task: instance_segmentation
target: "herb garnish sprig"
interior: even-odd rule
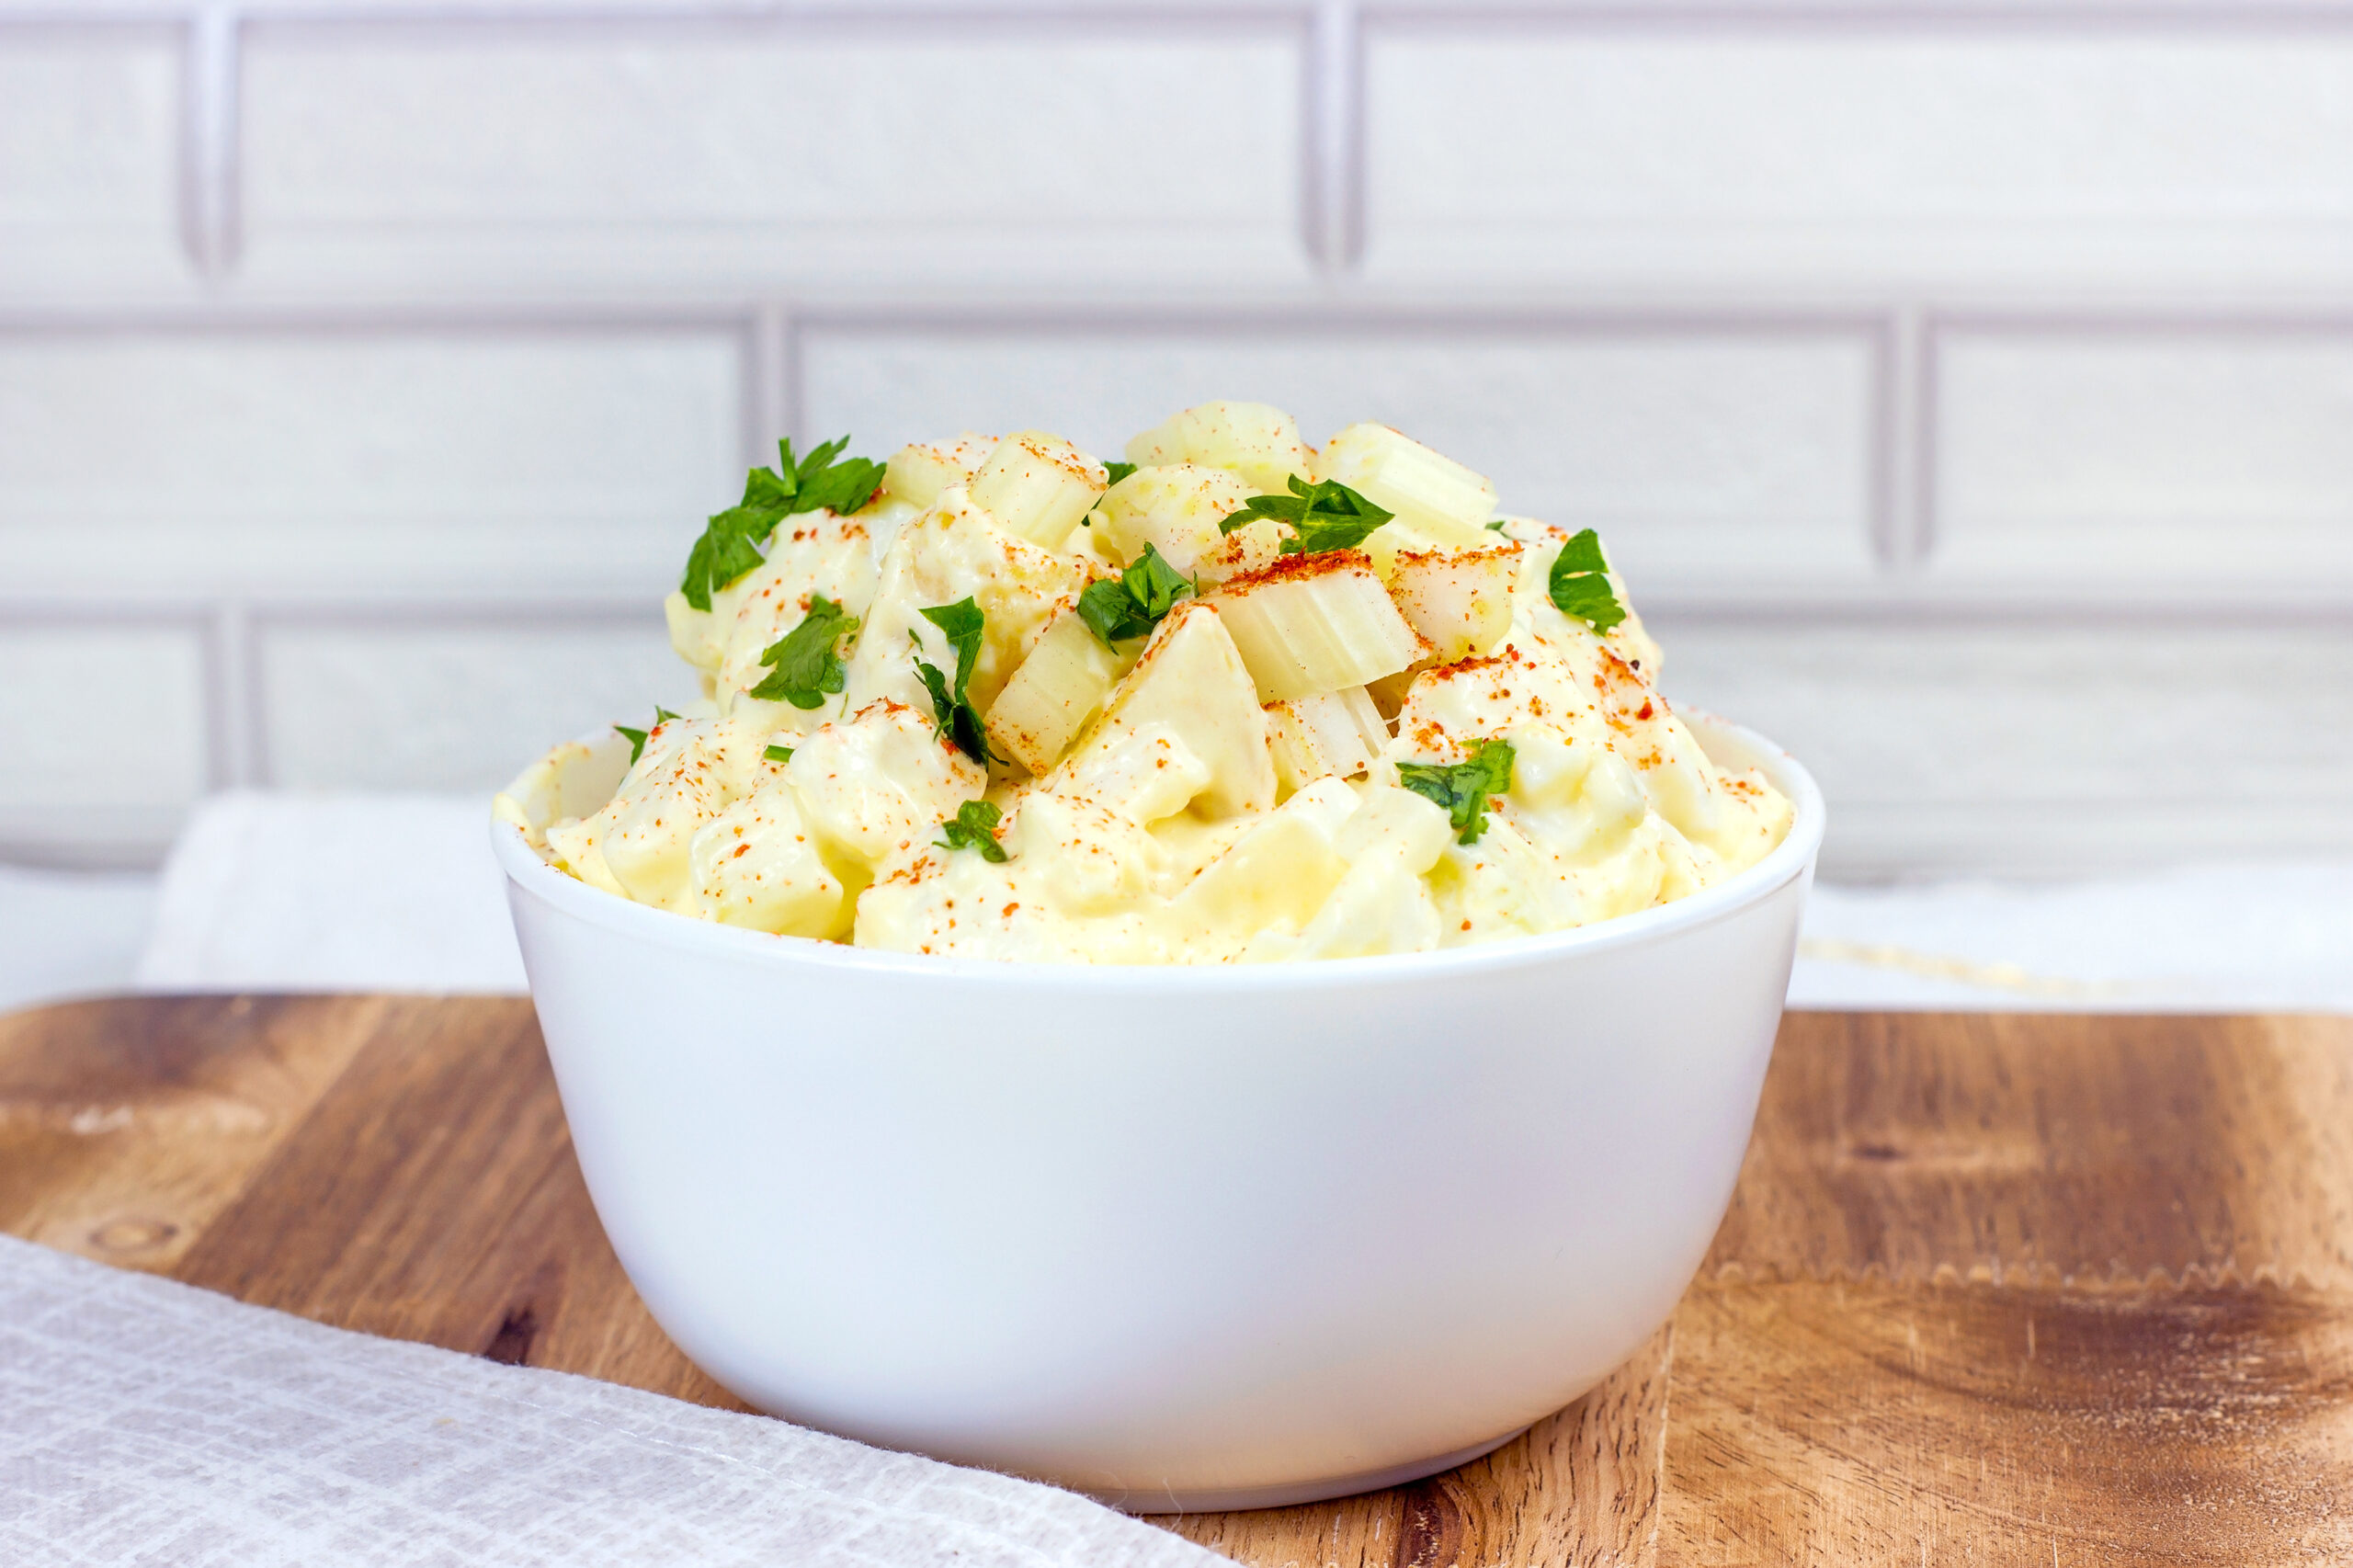
[[[1460,844],[1471,845],[1485,832],[1487,798],[1509,791],[1515,753],[1511,744],[1495,738],[1477,743],[1465,762],[1450,765],[1402,762],[1396,765],[1401,785],[1446,810]]]
[[[1106,648],[1114,648],[1119,642],[1147,636],[1173,609],[1178,598],[1195,593],[1195,586],[1163,558],[1149,542],[1139,556],[1117,579],[1097,579],[1082,592],[1077,608],[1081,619]]]
[[[1351,488],[1332,479],[1311,484],[1293,474],[1286,481],[1291,494],[1250,496],[1243,507],[1220,521],[1220,533],[1228,534],[1263,517],[1291,529],[1280,545],[1281,555],[1310,554],[1355,548],[1394,516]]]
[[[969,699],[969,681],[975,667],[986,620],[972,596],[954,604],[920,609],[920,613],[938,628],[958,654],[953,683],[938,667],[920,658],[921,643],[916,641],[915,670],[930,697],[940,735],[950,740],[972,760],[982,765],[1002,760],[989,748],[980,717]]]
[[[985,800],[965,801],[958,810],[956,816],[940,824],[943,838],[934,841],[936,846],[952,851],[969,847],[976,849],[987,862],[1002,864],[1007,861],[1008,855],[996,839],[994,831],[1001,819],[1000,808]]]
[[[1597,633],[1605,633],[1627,619],[1627,610],[1612,591],[1604,557],[1596,531],[1588,528],[1571,537],[1553,562],[1549,575],[1549,596],[1561,613],[1585,620]]]
[[[611,727],[631,742],[630,762],[633,767],[640,759],[650,733],[665,722],[679,719],[678,715],[657,706],[652,724],[643,730],[618,724]]]
[[[847,445],[847,436],[814,448],[807,456],[796,460],[790,438],[780,441],[779,467],[751,469],[740,504],[709,518],[706,530],[692,549],[680,587],[692,608],[709,611],[713,595],[761,563],[758,545],[786,516],[825,509],[846,516],[863,506],[881,485],[885,466],[862,458],[835,460]]]
[[[844,690],[847,669],[835,645],[859,630],[859,619],[847,615],[839,603],[813,594],[807,614],[792,631],[768,647],[761,656],[761,663],[773,668],[747,695],[767,700],[781,700],[805,710],[821,708],[827,695]]]

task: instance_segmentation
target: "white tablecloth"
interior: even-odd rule
[[[346,1565],[576,1568],[722,1564],[786,1568],[1198,1568],[1227,1560],[1070,1493],[557,1372],[504,1366],[440,1349],[347,1333],[0,1236],[0,1562],[16,1568],[147,1564],[168,1568],[342,1568]]]

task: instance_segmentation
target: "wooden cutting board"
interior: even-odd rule
[[[1484,1460],[1417,1484],[1324,1506],[1161,1520],[1191,1539],[1266,1568],[1625,1563],[2097,1564],[2353,1561],[2353,1019],[1795,1014],[1786,1021],[1737,1196],[1705,1266],[1668,1326],[1601,1389]],[[528,1002],[377,997],[229,997],[77,1004],[0,1019],[0,1229],[337,1324],[735,1406],[655,1328],[621,1273],[591,1211]],[[1400,1238],[1429,1267],[1443,1267],[1443,1238]]]

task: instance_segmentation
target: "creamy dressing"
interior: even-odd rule
[[[705,701],[654,728],[611,794],[589,811],[557,790],[584,750],[559,747],[500,799],[550,863],[612,894],[699,918],[892,950],[1015,960],[1137,963],[1250,962],[1425,950],[1582,926],[1682,897],[1756,862],[1787,834],[1791,805],[1759,772],[1716,766],[1655,687],[1661,655],[1631,610],[1605,631],[1556,607],[1549,583],[1568,533],[1526,518],[1494,519],[1484,480],[1377,426],[1354,426],[1332,444],[1392,519],[1354,551],[1275,562],[1272,528],[1219,536],[1199,498],[1280,493],[1274,481],[1325,478],[1285,416],[1254,404],[1193,410],[1130,445],[1131,458],[1187,466],[1185,482],[1126,482],[1104,499],[1102,469],[1053,437],[1025,437],[1028,470],[1002,479],[998,443],[976,436],[901,453],[881,493],[854,517],[802,513],[779,522],[760,564],[696,609],[671,597],[673,643],[703,675]],[[972,709],[1044,713],[1017,735],[1043,770],[969,756],[942,733],[915,660],[952,672],[957,651],[922,610],[971,599],[985,617],[968,685]],[[1073,620],[1082,595],[1163,540],[1199,574],[1198,584],[1141,643],[1095,652]],[[862,623],[842,655],[841,688],[808,709],[748,695],[817,596]],[[1509,787],[1487,795],[1476,831],[1401,781],[1399,764],[1454,766],[1497,740],[1510,746]],[[946,846],[942,824],[977,800],[997,808],[996,853]],[[1059,624],[1067,663],[1023,676],[1052,699],[1009,687]]]

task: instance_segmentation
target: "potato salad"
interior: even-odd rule
[[[1381,424],[1354,424],[1311,448],[1290,415],[1264,404],[1218,402],[1182,411],[1106,461],[1041,430],[908,445],[878,465],[833,442],[752,472],[741,504],[711,518],[666,607],[672,642],[700,676],[702,700],[550,754],[500,796],[497,808],[553,866],[616,897],[757,931],[915,953],[1100,963],[1233,963],[1415,952],[1575,927],[1682,897],[1756,862],[1785,836],[1792,807],[1760,772],[1717,766],[1656,689],[1662,664],[1597,535],[1502,514],[1487,478]]]

